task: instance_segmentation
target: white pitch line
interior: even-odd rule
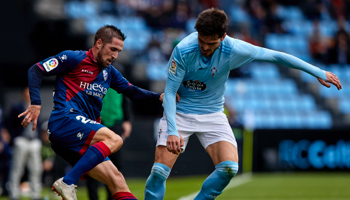
[[[232,179],[230,183],[224,190],[230,189],[241,185],[246,183],[250,181],[251,181],[252,177],[252,173],[245,173],[241,175],[239,175],[237,176]],[[177,200],[193,200],[199,192],[198,190],[197,192],[190,194],[186,196],[181,197]]]

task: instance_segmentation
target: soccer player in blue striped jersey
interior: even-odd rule
[[[322,85],[330,88],[329,82],[341,90],[341,84],[338,78],[330,72],[322,70],[295,57],[284,53],[255,46],[240,40],[232,38],[225,34],[228,22],[225,12],[216,8],[210,8],[200,13],[195,26],[197,32],[191,34],[182,40],[174,49],[168,64],[168,76],[165,89],[163,105],[165,116],[160,120],[159,133],[155,155],[155,162],[152,168],[151,173],[146,182],[145,193],[145,200],[159,200],[165,197],[165,182],[179,154],[185,150],[189,138],[194,132],[216,166],[214,172],[205,180],[199,193],[194,199],[199,200],[215,199],[223,190],[238,171],[238,161],[237,144],[227,119],[223,112],[224,94],[230,70],[240,67],[252,61],[261,61],[270,62],[305,71],[317,78]],[[175,103],[176,93],[180,95],[181,99],[177,104]]]

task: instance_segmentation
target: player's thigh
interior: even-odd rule
[[[90,146],[90,143],[96,132],[104,126],[92,120],[87,119],[83,116],[75,114],[69,114],[65,117],[54,121],[50,121],[48,125],[48,134],[52,149],[59,155],[63,158],[68,162],[73,165],[77,162]]]
[[[155,163],[161,163],[169,167],[170,168],[172,168],[176,161],[179,155],[174,154],[168,151],[166,146],[165,146],[160,145],[156,147],[155,156]]]
[[[110,188],[111,192],[117,192],[114,190],[123,191],[127,191],[129,190],[125,180],[123,176],[115,166],[110,160],[101,163],[88,172],[88,175],[97,180],[105,184]]]
[[[102,127],[96,132],[92,139],[90,143],[90,145],[103,141],[109,148],[112,151],[110,152],[114,152],[120,149],[123,143],[123,141],[121,137],[117,134],[113,132],[113,131],[106,127]]]
[[[206,148],[206,150],[210,156],[214,164],[215,165],[216,165],[224,161],[229,161],[227,160],[233,161],[238,163],[238,154],[237,147],[232,144],[232,143],[225,141],[220,141],[210,145]]]

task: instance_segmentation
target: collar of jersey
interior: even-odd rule
[[[89,49],[88,54],[87,54],[91,59],[94,63],[98,63],[97,62],[94,58],[92,50],[93,49]]]

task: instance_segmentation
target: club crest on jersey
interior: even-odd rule
[[[57,59],[56,58],[52,58],[47,61],[43,63],[44,69],[45,67],[46,72],[48,72],[56,68],[58,65],[59,64]]]
[[[216,67],[214,67],[211,69],[212,77],[214,77],[214,76],[217,72],[217,71]]]
[[[108,76],[108,72],[105,70],[103,70],[103,75],[105,82],[107,80]]]
[[[176,69],[177,65],[174,59],[172,59],[171,64],[169,70],[171,73],[175,74],[176,73]]]

